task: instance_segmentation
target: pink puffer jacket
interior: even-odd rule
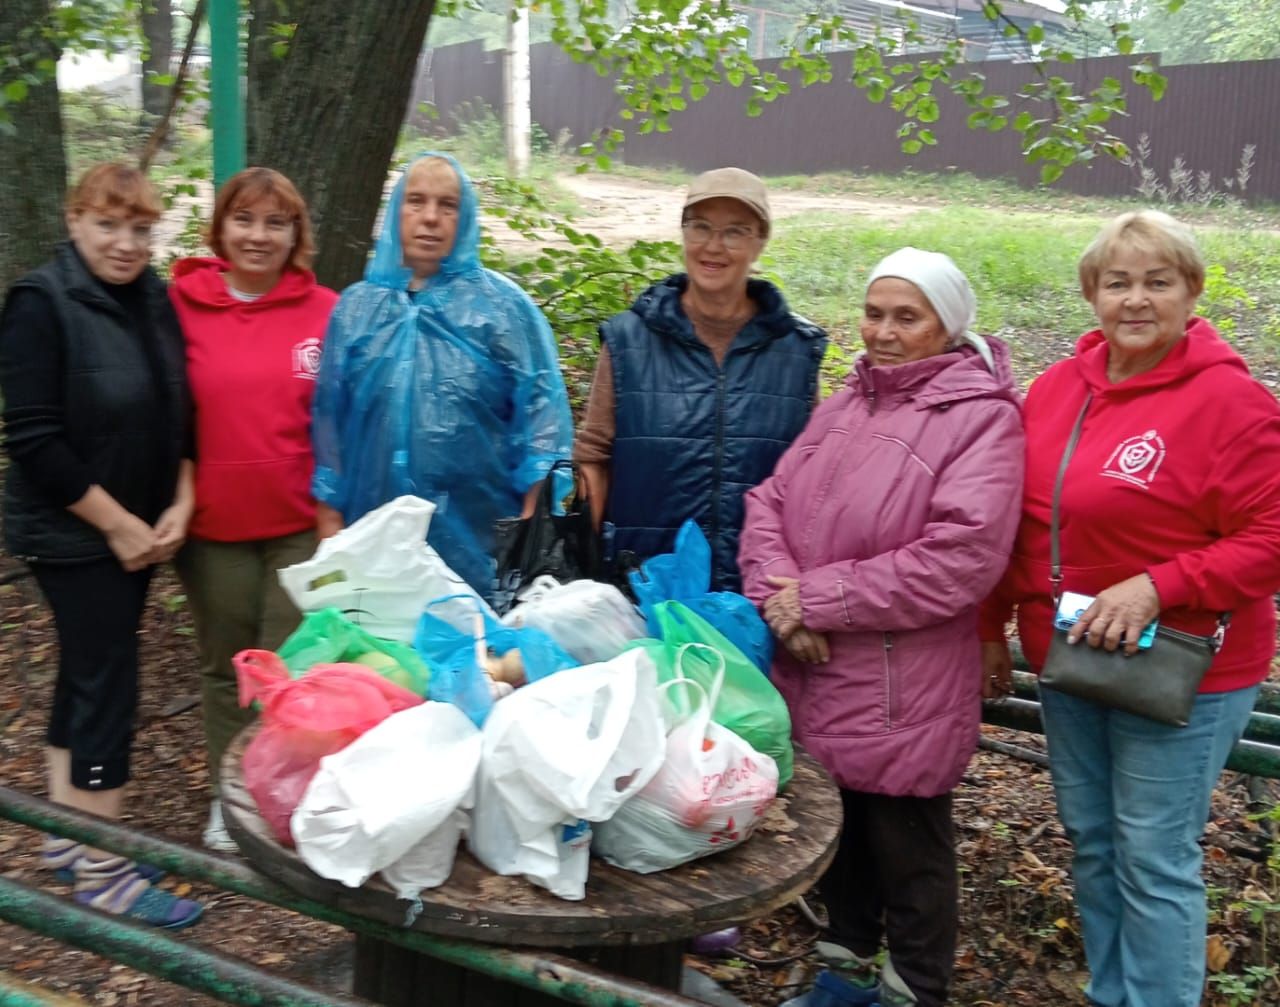
[[[765,580],[770,574],[798,578],[805,625],[828,636],[832,658],[826,665],[803,665],[778,646],[772,678],[791,706],[795,736],[846,789],[894,795],[936,796],[954,788],[976,746],[980,716],[981,669],[976,610],[1005,569],[1018,521],[1025,451],[1018,400],[1003,342],[989,339],[995,362],[990,368],[971,346],[893,367],[872,367],[865,356],[858,361],[845,389],[823,402],[769,479],[748,493],[739,557],[745,593],[759,606],[776,590]]]

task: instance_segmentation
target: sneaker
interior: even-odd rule
[[[75,877],[74,900],[82,905],[165,929],[179,929],[191,925],[203,914],[203,907],[200,903],[178,897],[155,887],[137,871],[136,866],[125,858],[117,856],[95,859],[85,856],[77,861],[74,868]]]
[[[737,947],[741,940],[741,930],[737,927],[731,927],[695,936],[690,943],[690,949],[693,953],[706,956],[710,956],[725,953]]]
[[[238,846],[228,833],[224,822],[220,800],[214,799],[211,804],[208,822],[202,836],[203,845],[210,850],[217,852],[238,852]]]
[[[784,1002],[780,1007],[880,1007],[880,986],[873,982],[868,986],[858,984],[830,969],[826,969],[819,973],[813,987],[807,993]]]
[[[917,998],[911,991],[894,967],[891,955],[886,955],[881,975],[881,1007],[913,1007],[917,1002]]]

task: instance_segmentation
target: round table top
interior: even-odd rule
[[[584,901],[563,900],[522,878],[496,875],[483,866],[462,845],[447,883],[421,892],[422,910],[411,928],[436,935],[512,945],[562,947],[668,943],[766,915],[806,892],[823,873],[834,855],[841,822],[840,793],[826,772],[806,753],[797,748],[793,780],[775,802],[750,839],[738,847],[651,875],[626,871],[592,857]],[[398,898],[376,875],[358,889],[316,875],[294,851],[277,842],[244,785],[240,769],[242,752],[258,727],[250,726],[237,737],[223,761],[221,787],[224,821],[244,856],[263,874],[303,895],[351,914],[399,926],[405,922],[408,903]]]

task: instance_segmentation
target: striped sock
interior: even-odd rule
[[[44,835],[41,850],[41,865],[44,869],[55,871],[73,869],[75,862],[83,855],[83,846],[74,840],[54,835]]]
[[[118,915],[127,913],[137,901],[150,887],[150,883],[138,873],[133,863],[124,857],[112,856],[98,860],[83,855],[76,862],[73,894],[76,901],[106,912]]]

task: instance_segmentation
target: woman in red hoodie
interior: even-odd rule
[[[1030,388],[1024,409],[1028,453],[1022,517],[1011,563],[999,588],[984,607],[982,631],[988,695],[1007,690],[1011,665],[1003,627],[1016,606],[1021,643],[1032,667],[1042,668],[1053,631],[1050,530],[1055,484],[1073,429],[1080,429],[1060,490],[1062,589],[1094,597],[1066,637],[1074,645],[1136,650],[1141,632],[1151,621],[1199,635],[1212,634],[1221,613],[1232,613],[1223,645],[1202,683],[1187,727],[1173,727],[1043,688],[1041,704],[1060,816],[1074,847],[1073,873],[1091,979],[1085,993],[1099,1007],[1194,1007],[1200,1003],[1204,975],[1206,912],[1199,843],[1217,777],[1243,731],[1275,650],[1275,594],[1280,584],[1280,406],[1209,322],[1192,314],[1204,282],[1204,263],[1189,230],[1162,212],[1141,211],[1122,215],[1105,226],[1079,262],[1081,290],[1094,307],[1100,326],[1079,339],[1074,357],[1050,367]]]
[[[311,404],[325,331],[337,294],[318,284],[309,268],[315,248],[306,206],[293,184],[277,171],[254,166],[228,179],[219,193],[206,240],[216,258],[189,258],[175,263],[171,295],[185,335],[195,423],[194,509],[187,544],[176,560],[193,615],[201,658],[202,696],[210,776],[215,792],[222,757],[231,739],[253,715],[238,706],[231,656],[243,648],[276,648],[297,625],[299,614],[278,585],[277,570],[310,557],[315,547],[315,504],[309,491],[313,465],[310,435]],[[234,850],[215,795],[203,842],[213,850]]]

